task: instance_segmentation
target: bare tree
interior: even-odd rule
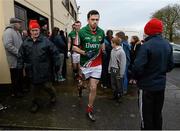
[[[164,36],[172,42],[175,37],[179,37],[180,31],[180,6],[179,4],[175,4],[173,5],[169,5],[159,10],[154,13],[153,12],[152,18],[154,18],[154,17],[159,19],[163,21],[164,27],[164,33],[163,31]]]

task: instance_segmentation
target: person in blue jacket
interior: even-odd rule
[[[163,29],[163,25],[162,21],[161,21],[156,18],[152,18],[145,26],[144,29],[144,33],[149,36],[145,39],[145,43],[141,45],[133,66],[132,69],[133,74],[137,80],[137,85],[139,89],[139,105],[141,120],[141,129],[156,130],[161,130],[162,128],[162,111],[164,100],[164,95],[166,84],[166,73],[171,71],[173,69],[174,65],[173,58],[172,47],[167,40],[165,40],[162,36]]]
[[[113,31],[111,30],[107,30],[106,35],[106,37],[104,38],[105,50],[106,52],[107,53],[103,54],[102,66],[101,86],[103,88],[109,88],[111,84],[110,83],[110,74],[108,73],[108,69],[110,58],[112,48],[111,41],[113,37]]]
[[[121,31],[117,33],[116,36],[120,38],[122,40],[121,45],[126,55],[126,67],[124,77],[123,84],[124,94],[126,94],[128,89],[128,84],[129,80],[128,79],[128,70],[130,63],[130,49],[131,51],[130,46],[127,40],[127,37],[126,37],[124,32]]]

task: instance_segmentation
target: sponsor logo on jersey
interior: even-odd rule
[[[94,44],[90,43],[86,43],[86,48],[92,48],[96,49],[100,47],[100,45],[98,44],[92,43]]]

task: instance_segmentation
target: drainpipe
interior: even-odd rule
[[[51,31],[54,27],[54,19],[53,6],[53,0],[50,0],[50,8],[51,20]]]

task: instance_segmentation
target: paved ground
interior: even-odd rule
[[[55,86],[57,90],[57,96],[58,100],[56,105],[52,106],[45,102],[43,102],[43,107],[37,114],[33,114],[28,111],[30,106],[31,97],[31,93],[28,93],[25,97],[20,99],[14,98],[8,96],[3,92],[0,93],[3,100],[3,104],[7,104],[8,109],[0,112],[0,125],[1,129],[139,129],[139,123],[140,125],[139,116],[137,105],[137,101],[136,88],[132,87],[129,95],[123,98],[123,103],[118,104],[110,100],[109,99],[111,95],[111,90],[109,89],[104,90],[100,88],[98,90],[98,94],[95,105],[95,109],[97,118],[97,122],[93,123],[86,118],[85,113],[85,109],[87,101],[87,90],[84,91],[83,104],[79,106],[79,102],[77,96],[76,87],[75,89],[76,84],[70,76],[71,72],[68,72],[68,80]],[[168,76],[167,88],[166,93],[165,103],[163,112],[164,118],[164,122],[163,129],[180,129],[180,110],[179,112],[180,106],[180,66],[171,72]]]

